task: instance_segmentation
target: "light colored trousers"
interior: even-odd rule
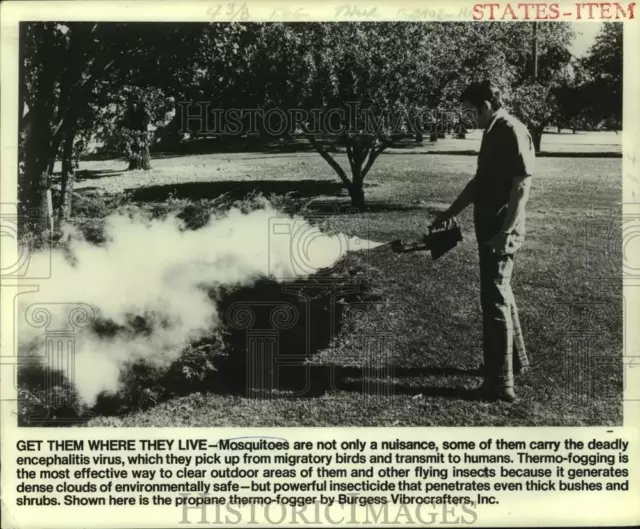
[[[499,256],[493,253],[486,244],[480,244],[480,267],[481,301],[483,317],[483,346],[485,379],[498,387],[511,388],[514,384],[514,373],[529,365],[522,333],[517,307],[511,287],[511,280],[514,264],[514,254]]]

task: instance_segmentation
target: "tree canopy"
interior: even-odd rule
[[[583,120],[586,106],[601,119],[612,116],[621,119],[622,65],[622,24],[606,24],[585,59],[573,61],[568,50],[573,35],[569,25],[561,23],[540,24],[537,33],[538,64],[536,80],[532,79],[533,23],[418,23],[412,22],[292,23],[130,23],[41,22],[21,24],[21,65],[20,88],[21,144],[20,203],[25,207],[44,208],[51,185],[52,159],[63,159],[61,211],[68,212],[73,186],[72,147],[77,137],[95,137],[118,154],[129,156],[131,168],[147,168],[148,128],[158,126],[180,138],[181,130],[180,102],[204,102],[212,109],[273,111],[268,122],[257,119],[257,132],[267,136],[282,125],[283,112],[294,112],[295,119],[286,123],[282,133],[303,132],[344,183],[356,208],[364,205],[363,181],[378,156],[400,136],[439,123],[447,112],[458,112],[458,96],[470,81],[490,78],[502,88],[508,103],[540,139],[543,127],[562,116]],[[335,155],[336,145],[345,151],[348,165],[342,166]],[[242,116],[236,135],[249,130]],[[576,93],[584,103],[581,113],[575,106]],[[133,164],[136,155],[143,161]]]

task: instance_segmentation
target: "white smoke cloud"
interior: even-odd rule
[[[121,370],[127,362],[138,359],[165,364],[176,359],[186,345],[211,333],[219,323],[215,305],[208,296],[208,290],[221,286],[250,285],[264,276],[281,280],[300,278],[333,265],[349,251],[373,248],[380,244],[339,235],[327,235],[300,218],[285,217],[269,206],[246,214],[235,208],[222,217],[212,217],[207,225],[197,230],[186,230],[180,220],[174,217],[158,220],[117,215],[108,218],[106,224],[106,244],[99,247],[83,241],[70,242],[70,251],[32,255],[34,269],[41,267],[37,261],[51,259],[52,277],[40,282],[38,292],[19,295],[18,340],[21,353],[41,354],[44,330],[68,328],[70,311],[75,307],[92,307],[101,319],[123,328],[119,333],[99,333],[92,325],[75,330],[75,352],[71,362],[62,361],[59,366],[75,384],[79,397],[85,405],[92,406],[101,392],[117,392]],[[137,316],[145,321],[145,333],[133,333],[132,321]],[[47,310],[51,321],[44,321],[41,309]],[[71,317],[83,317],[80,310]]]

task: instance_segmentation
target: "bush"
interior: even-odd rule
[[[53,373],[44,366],[34,365],[20,367],[18,375],[18,422],[20,426],[44,426],[80,423],[93,417],[96,413],[100,415],[116,415],[147,408],[172,397],[194,392],[211,390],[217,383],[216,377],[219,363],[226,356],[221,335],[217,332],[204,341],[186,347],[175,361],[164,366],[138,359],[125,366],[121,374],[121,389],[114,395],[101,394],[92,409],[80,404],[76,390],[63,373],[57,371]]]

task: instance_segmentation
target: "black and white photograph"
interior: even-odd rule
[[[531,427],[622,426],[624,381],[623,262],[634,245],[625,245],[621,223],[623,160],[623,23],[614,21],[358,21],[292,22],[243,20],[242,12],[225,22],[136,22],[59,20],[19,22],[17,124],[17,259],[3,258],[2,271],[18,278],[20,289],[13,299],[17,351],[17,424],[22,427]]]

